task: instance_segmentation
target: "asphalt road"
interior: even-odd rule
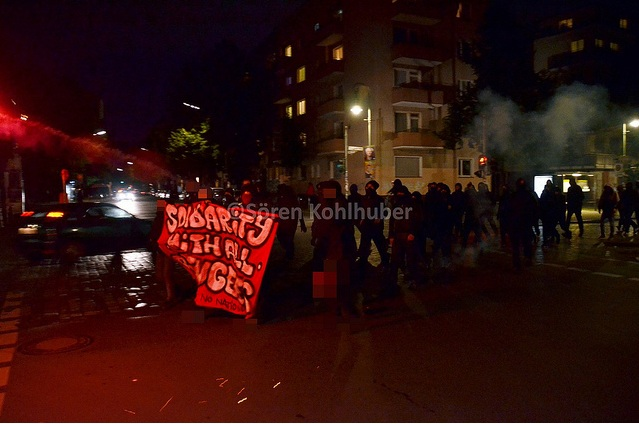
[[[587,224],[586,236],[536,250],[534,265],[516,273],[507,254],[493,239],[479,249],[456,250],[451,270],[429,270],[423,284],[414,289],[404,287],[398,299],[368,302],[365,317],[339,320],[330,306],[310,297],[309,234],[298,233],[296,259],[288,262],[276,242],[269,266],[270,289],[262,320],[257,324],[196,307],[188,300],[168,310],[160,306],[164,288],[152,279],[153,268],[147,251],[126,252],[121,272],[109,270],[109,256],[87,258],[63,274],[55,264],[32,266],[0,248],[3,305],[0,319],[1,422],[202,422],[400,422],[637,421],[639,417],[639,254],[635,240],[599,241],[597,224]],[[374,254],[369,271],[370,287],[379,281]]]

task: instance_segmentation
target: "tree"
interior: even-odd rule
[[[478,103],[476,85],[472,85],[466,90],[458,91],[454,101],[450,104],[448,114],[444,119],[444,127],[442,131],[437,134],[445,143],[445,148],[453,150],[460,148],[462,144],[462,137],[467,134],[468,130],[472,124],[477,112],[477,107]]]
[[[207,120],[189,131],[183,128],[172,131],[168,140],[167,153],[175,166],[175,169],[183,175],[190,177],[200,177],[202,181],[212,181],[215,177],[215,171],[217,167],[217,162],[220,152],[219,145],[211,142],[206,137],[210,129],[210,125]]]
[[[210,123],[209,138],[215,140],[219,147],[220,155],[218,167],[227,173],[230,180],[238,184],[245,178],[256,174],[255,170],[259,165],[259,157],[258,140],[264,140],[265,129],[271,125],[274,119],[270,113],[271,98],[267,81],[263,71],[257,67],[253,69],[248,65],[247,56],[232,42],[224,40],[213,45],[211,50],[203,52],[182,67],[173,79],[172,90],[168,95],[170,108],[167,112],[166,122],[159,124],[155,129],[166,133],[166,129],[189,128],[196,123],[207,119]],[[195,105],[200,109],[195,109],[184,106],[183,102]],[[162,144],[155,139],[157,145]]]

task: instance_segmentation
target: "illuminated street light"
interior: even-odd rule
[[[106,135],[106,131],[104,130],[100,130],[98,131],[93,134],[95,136],[99,136]]]
[[[183,101],[183,105],[184,105],[191,108],[199,110],[200,108],[201,107],[184,102]]]
[[[622,132],[623,136],[622,141],[623,139],[622,148],[622,156],[626,157],[626,140],[627,136],[625,135],[629,132],[627,129],[627,125],[624,121],[622,128]],[[631,127],[635,128],[639,127],[639,119],[633,119],[628,125],[632,126]]]

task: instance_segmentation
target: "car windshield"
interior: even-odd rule
[[[110,218],[129,218],[133,216],[124,210],[112,205],[103,204],[89,208],[86,212],[87,215],[95,217],[98,216],[102,216]]]

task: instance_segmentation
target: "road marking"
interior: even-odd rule
[[[566,268],[569,270],[580,272],[590,272],[590,270],[586,269],[571,267]]]
[[[606,277],[619,278],[623,277],[622,275],[609,273],[599,272],[594,272],[591,274],[595,275],[606,276]]]

